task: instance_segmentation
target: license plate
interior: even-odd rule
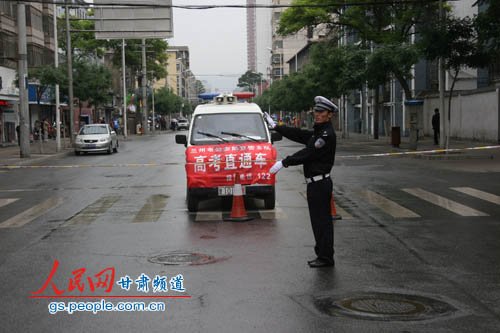
[[[233,187],[231,186],[221,186],[219,187],[218,188],[218,196],[232,196],[233,194]],[[246,192],[244,186],[242,186],[242,191],[244,196]]]
[[[86,148],[96,148],[96,145],[94,144],[88,144],[87,143]]]

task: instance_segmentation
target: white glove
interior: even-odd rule
[[[276,126],[276,124],[272,117],[266,112],[264,112],[264,116],[269,128],[272,129],[274,129]]]
[[[270,173],[272,174],[276,174],[279,170],[283,168],[283,165],[281,160],[276,162],[275,163],[270,169]]]

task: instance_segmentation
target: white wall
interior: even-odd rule
[[[463,92],[453,97],[451,105],[451,137],[484,141],[492,141],[497,142],[499,138],[499,115],[500,111],[499,100],[499,87],[495,90],[486,91],[480,92],[476,91],[475,93]],[[424,123],[424,131],[426,135],[433,135],[431,120],[435,108],[439,108],[439,98],[435,96],[425,98],[423,111]],[[448,107],[448,96],[445,100],[446,109]],[[440,116],[444,118],[444,113],[440,110]]]

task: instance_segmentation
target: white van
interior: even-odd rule
[[[237,95],[220,95],[215,97],[213,103],[198,105],[193,114],[188,135],[176,134],[176,143],[185,145],[186,147],[187,205],[190,212],[198,211],[198,203],[202,200],[219,197],[231,196],[235,182],[239,181],[243,188],[245,195],[263,199],[266,209],[273,209],[275,205],[275,175],[269,173],[270,168],[276,160],[276,149],[272,146],[272,142],[281,140],[282,136],[278,133],[269,131],[261,110],[256,103],[238,102]]]

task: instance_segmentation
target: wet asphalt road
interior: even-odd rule
[[[410,158],[343,158],[369,151],[369,147],[346,143],[339,144],[334,175],[334,194],[344,217],[335,227],[336,268],[310,269],[305,262],[313,257],[313,238],[308,216],[302,170],[298,167],[281,170],[278,176],[277,208],[272,211],[264,211],[262,201],[247,202],[247,208],[256,219],[244,223],[222,222],[219,200],[202,203],[199,214],[188,214],[185,203],[184,147],[176,144],[172,133],[122,142],[118,154],[77,156],[71,154],[45,160],[44,167],[0,171],[0,199],[18,199],[0,208],[0,224],[10,220],[11,227],[0,227],[1,331],[63,332],[74,331],[216,332],[495,332],[500,326],[500,242],[500,205],[467,195],[452,188],[471,187],[500,197],[500,169],[497,160],[432,161]],[[116,284],[110,294],[98,288],[93,293],[86,279],[109,267],[115,268],[115,281],[126,275],[136,280],[143,272],[152,278],[157,275],[171,277],[182,274],[186,291],[182,293],[171,290],[160,295],[187,296],[191,298],[107,299],[111,302],[128,301],[165,301],[165,312],[134,312],[66,313],[48,314],[48,303],[55,301],[101,301],[97,299],[33,299],[28,297],[44,285],[56,259],[60,265],[42,295],[54,295],[53,285],[66,292],[62,295],[155,296],[160,293],[121,290]],[[452,310],[442,314],[413,314],[410,302],[391,303],[385,300],[354,304],[356,309],[371,307],[383,315],[408,311],[408,317],[384,320],[376,316],[366,319],[339,314],[328,302],[329,298],[336,301],[351,300],[363,293],[378,293],[422,296],[446,303]],[[461,216],[448,201],[449,210],[411,194],[407,189],[420,189],[460,203],[486,216]],[[151,262],[152,257],[171,253],[184,254],[194,253],[210,256],[211,262],[203,265],[164,265]],[[379,196],[388,199],[419,217],[395,217],[386,211]],[[69,282],[78,268],[85,268],[83,293],[77,288],[69,292]],[[282,157],[298,149],[296,144],[286,140],[276,144]]]

